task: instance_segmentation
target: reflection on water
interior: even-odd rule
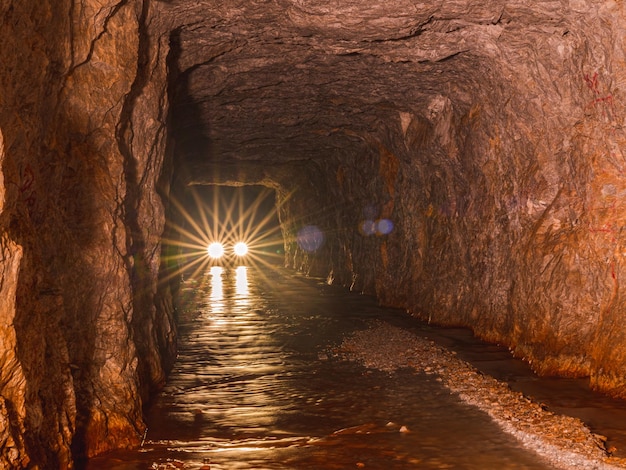
[[[210,272],[211,279],[210,290],[210,299],[214,302],[218,301],[222,301],[224,296],[222,275],[225,268],[218,266],[212,266]]]
[[[542,469],[550,468],[498,429],[483,413],[462,404],[433,378],[408,371],[392,375],[366,370],[357,365],[328,358],[327,347],[338,344],[343,336],[373,318],[395,319],[394,323],[408,321],[400,311],[377,307],[371,299],[291,274],[230,267],[212,270],[203,278],[190,281],[183,287],[187,305],[180,319],[181,340],[179,358],[166,387],[149,410],[147,441],[139,451],[117,452],[90,462],[89,469],[201,468],[214,470],[250,469],[445,469]]]
[[[224,284],[223,277],[225,268],[218,266],[213,266],[210,270],[210,298],[212,302],[221,301],[224,299]],[[248,289],[247,266],[238,266],[235,271],[235,297],[234,297],[239,305],[247,305]],[[210,308],[220,310],[225,306],[221,303],[212,303]]]
[[[240,266],[236,268],[236,294],[239,298],[243,297],[245,301],[249,293],[248,290],[247,266]]]

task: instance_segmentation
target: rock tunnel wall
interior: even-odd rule
[[[71,468],[74,461],[109,449],[139,444],[143,431],[142,400],[164,380],[164,366],[172,359],[175,331],[171,323],[172,305],[167,290],[157,288],[160,241],[165,212],[157,188],[165,158],[166,68],[167,42],[159,44],[159,37],[148,40],[145,29],[149,10],[143,2],[0,2],[0,133],[0,251],[0,293],[0,468]]]
[[[499,2],[450,2],[415,5],[396,0],[384,3],[329,2],[324,4],[283,1],[225,11],[216,6],[216,18],[181,34],[182,60],[190,71],[190,92],[204,107],[196,116],[206,121],[219,161],[263,159],[310,161],[309,184],[300,185],[298,196],[284,202],[282,221],[295,227],[287,232],[288,266],[323,275],[438,323],[468,325],[481,337],[506,344],[543,374],[590,375],[593,387],[624,397],[622,258],[624,110],[624,4],[615,1]],[[317,254],[305,253],[296,242],[304,220],[325,230],[326,244]],[[393,222],[394,231],[384,236],[359,234],[360,224],[371,216]],[[273,21],[280,27],[263,28]]]
[[[319,259],[332,259],[324,271],[337,281],[377,295],[383,303],[403,308],[423,318],[441,324],[470,326],[482,338],[508,345],[517,356],[525,358],[539,373],[591,377],[592,386],[617,396],[626,397],[624,270],[624,143],[624,13],[619,5],[605,1],[601,6],[570,2],[573,21],[568,27],[555,26],[547,36],[543,30],[485,41],[471,58],[455,57],[445,60],[456,65],[433,71],[447,87],[447,93],[433,93],[423,102],[399,106],[380,114],[377,131],[353,133],[354,149],[320,162],[320,189],[310,196],[332,212],[319,223],[338,235],[324,247]],[[375,233],[375,228],[361,228],[366,220],[389,219],[395,226],[390,234]]]
[[[501,28],[502,15],[472,27],[463,52],[418,52],[420,99],[403,101],[404,77],[415,72],[398,41],[379,41],[385,64],[408,64],[395,79],[400,91],[366,105],[348,93],[332,103],[339,108],[362,108],[372,112],[365,125],[351,126],[346,114],[328,132],[315,120],[316,137],[342,136],[336,151],[298,159],[271,154],[264,162],[244,162],[218,183],[263,184],[276,188],[289,266],[378,296],[382,301],[437,323],[470,326],[479,336],[506,344],[540,372],[592,377],[594,387],[626,397],[626,329],[624,325],[624,155],[625,14],[620,2],[541,2],[535,11],[518,5],[510,10],[532,20],[523,29]],[[173,299],[165,284],[159,283],[161,241],[176,141],[167,137],[169,29],[151,8],[168,2],[0,2],[0,165],[0,467],[64,468],[80,457],[139,443],[144,428],[141,411],[145,398],[161,384],[174,353]],[[336,46],[337,54],[355,65],[353,78],[383,79],[390,68],[358,69],[358,62],[377,63]],[[324,235],[324,245],[316,251],[299,242],[301,228],[315,225]],[[222,43],[212,54],[243,53],[245,46]],[[212,184],[217,183],[205,168],[191,174]],[[307,22],[307,16],[291,9],[290,20]],[[568,21],[551,21],[557,9]]]

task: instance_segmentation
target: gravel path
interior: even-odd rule
[[[342,359],[360,362],[366,367],[391,373],[397,369],[409,367],[421,372],[437,376],[437,380],[467,403],[484,411],[506,432],[516,437],[524,446],[540,455],[558,469],[595,469],[602,470],[626,468],[626,459],[611,457],[605,449],[606,438],[591,432],[580,419],[551,413],[519,392],[512,391],[507,384],[480,373],[472,366],[456,357],[454,352],[438,346],[434,342],[383,322],[378,321],[372,323],[368,329],[356,332],[344,340],[341,345],[332,351],[333,355]]]

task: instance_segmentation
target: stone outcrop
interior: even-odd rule
[[[143,431],[142,406],[146,397],[164,381],[166,363],[172,359],[175,333],[167,306],[167,290],[157,291],[160,243],[165,211],[157,189],[165,154],[167,48],[160,47],[160,39],[147,37],[148,5],[137,2],[66,2],[0,2],[1,39],[0,128],[3,136],[0,220],[2,295],[0,342],[0,419],[4,425],[0,431],[0,467],[68,468],[81,458],[114,448],[139,444]]]
[[[506,344],[541,373],[591,377],[592,386],[617,396],[626,397],[624,222],[625,164],[624,104],[626,11],[617,0],[565,0],[545,2],[389,1],[214,0],[44,1],[0,2],[0,295],[0,466],[58,468],[111,448],[137,445],[144,429],[142,407],[163,382],[175,353],[174,297],[161,253],[171,194],[190,184],[260,184],[275,189],[289,266],[346,285],[435,323],[468,325],[486,339]],[[321,247],[301,242],[302,228],[319,228]]]

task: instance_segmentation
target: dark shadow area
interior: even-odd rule
[[[201,110],[191,95],[189,83],[191,76],[198,66],[187,69],[182,73],[179,66],[179,61],[181,53],[181,29],[175,29],[170,36],[170,52],[168,58],[169,81],[168,92],[170,102],[169,133],[175,144],[175,156],[176,162],[174,174],[174,179],[188,169],[193,163],[210,159],[212,155],[210,139],[208,135],[209,131],[206,123],[202,124]]]

